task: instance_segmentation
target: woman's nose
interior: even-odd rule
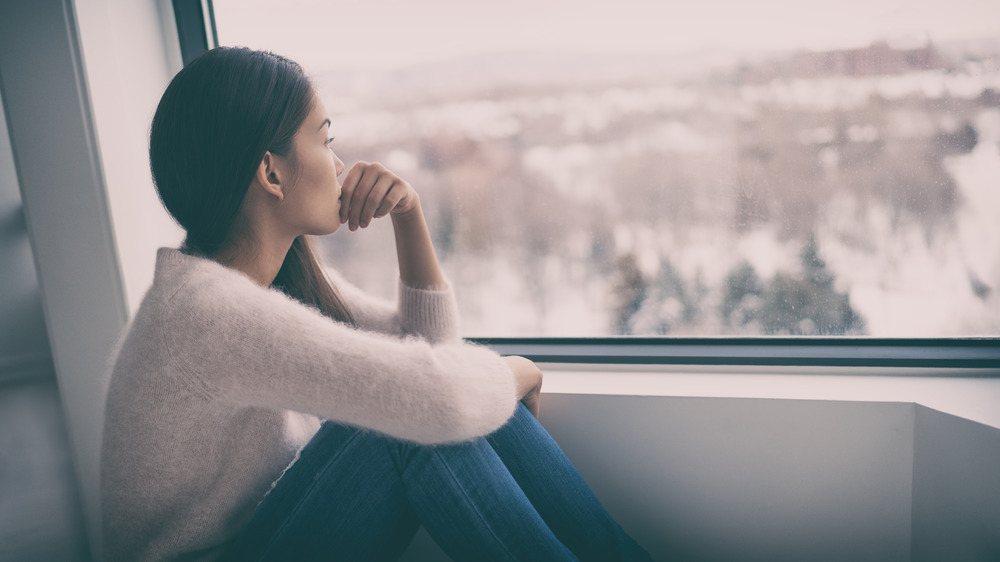
[[[338,176],[343,173],[343,172],[345,168],[344,164],[334,153],[335,164],[336,168],[336,172]]]

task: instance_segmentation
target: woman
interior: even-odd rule
[[[388,560],[398,558],[421,523],[452,558],[483,560],[643,559],[648,557],[612,520],[529,410],[537,412],[542,373],[528,360],[498,355],[459,340],[454,300],[435,257],[417,193],[408,183],[378,164],[357,163],[338,184],[345,166],[330,149],[328,114],[299,65],[271,53],[219,47],[204,54],[179,72],[165,91],[152,122],[150,145],[151,172],[163,204],[187,233],[183,248],[159,250],[154,281],[131,323],[116,360],[109,389],[102,457],[102,492],[106,554],[110,560],[309,560],[313,559]],[[400,274],[398,306],[369,298],[334,274],[326,278],[305,236],[329,234],[345,223],[352,232],[388,215],[394,227]]]

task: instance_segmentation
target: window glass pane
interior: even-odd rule
[[[415,186],[422,196],[439,255],[458,293],[466,336],[520,336],[842,334],[885,336],[999,335],[1000,325],[1000,17],[993,1],[838,0],[825,2],[712,0],[681,5],[651,1],[403,0],[309,1],[214,0],[220,42],[270,49],[304,63],[332,114],[335,149],[349,167],[356,160],[380,160]],[[343,230],[321,242],[326,261],[371,291],[391,295],[395,289],[392,229],[386,222],[359,234]]]

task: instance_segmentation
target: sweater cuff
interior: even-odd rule
[[[421,336],[431,343],[439,343],[447,341],[455,341],[459,339],[459,321],[454,294],[450,287],[442,290],[417,289],[407,285],[400,280],[399,285],[399,302],[400,318],[403,330],[407,333]]]
[[[488,435],[503,426],[513,413],[518,402],[515,376],[505,360],[490,349],[482,346],[467,343],[462,345],[462,352],[474,367],[474,374],[460,378],[461,382],[455,381],[462,387],[455,404],[456,409],[461,413],[458,424],[463,426],[461,440]]]

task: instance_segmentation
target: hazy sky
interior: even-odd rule
[[[1000,35],[1000,0],[696,0],[692,1],[646,0],[591,1],[587,0],[241,0],[214,0],[220,43],[272,49],[300,61],[313,73],[332,68],[362,66],[392,68],[468,54],[504,51],[525,51],[674,53],[709,48],[762,50],[779,49],[822,49],[865,45],[878,38],[922,41],[926,36],[938,41]]]

